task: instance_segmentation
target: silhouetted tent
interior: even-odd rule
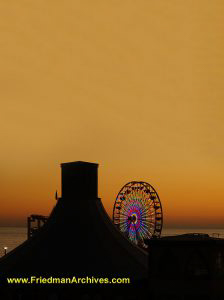
[[[133,281],[140,280],[147,277],[147,253],[133,244],[117,230],[108,216],[104,209],[101,201],[98,197],[98,164],[83,162],[62,163],[62,196],[58,200],[47,222],[35,235],[2,258],[0,260],[0,274],[6,276],[14,276],[34,275],[62,277],[67,276],[87,276],[110,277],[128,277]]]

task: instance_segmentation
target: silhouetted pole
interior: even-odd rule
[[[4,247],[4,255],[8,254],[7,253],[7,251],[8,247]]]

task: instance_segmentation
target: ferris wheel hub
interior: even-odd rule
[[[131,221],[131,222],[136,224],[137,222],[137,215],[135,214],[133,214],[127,218],[129,219],[127,220]]]

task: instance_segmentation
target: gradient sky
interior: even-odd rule
[[[56,189],[60,192],[60,163],[79,160],[99,163],[99,194],[110,216],[117,193],[124,184],[132,180],[142,180],[148,182],[157,190],[163,204],[165,226],[224,226],[224,191],[223,176],[224,158],[223,154],[224,140],[224,1],[212,0],[162,0],[113,0],[109,1],[41,0],[1,0],[0,5],[0,91],[1,95],[0,122],[1,137],[0,198],[0,225],[25,224],[27,216],[32,213],[48,215],[55,204],[54,195]]]

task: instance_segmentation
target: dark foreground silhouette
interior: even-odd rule
[[[204,236],[184,236],[178,238],[172,237],[149,240],[149,254],[133,244],[117,230],[106,213],[98,196],[98,164],[84,162],[62,163],[62,194],[48,219],[43,226],[21,245],[0,259],[0,299],[20,300],[27,299],[50,299],[54,300],[89,299],[139,299],[143,297],[150,299],[206,299],[217,300],[224,299],[224,244],[222,239],[214,239]],[[7,284],[7,277],[29,278],[33,276],[44,278],[87,278],[106,279],[111,282],[113,278],[129,278],[130,283],[117,284],[99,283],[86,284],[74,283],[57,283]]]
[[[139,286],[139,282],[144,283],[147,277],[147,253],[133,244],[117,230],[106,213],[98,196],[98,164],[82,162],[62,163],[62,194],[47,221],[35,234],[21,245],[9,253],[0,260],[0,267],[1,289],[14,294],[14,290],[23,297],[30,293],[41,296],[48,295],[48,291],[51,290],[60,294],[60,299],[66,299],[66,294],[82,294],[86,289],[88,294],[99,290],[104,293],[104,290],[127,289],[126,284],[113,285],[110,288],[108,284],[29,284],[8,285],[6,277],[23,277],[27,278],[31,276],[49,278],[49,277],[58,278],[84,278],[88,277],[113,279],[112,278],[130,278],[129,289],[135,287]]]

